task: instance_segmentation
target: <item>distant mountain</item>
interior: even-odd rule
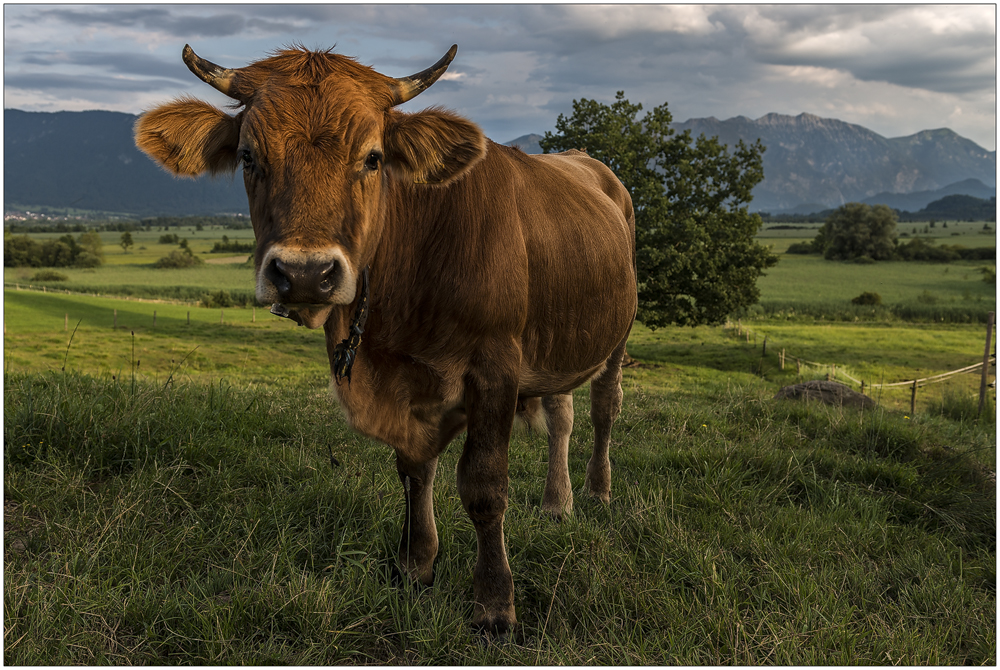
[[[849,201],[880,201],[911,212],[947,195],[969,195],[986,199],[995,195],[996,155],[947,129],[924,131],[908,137],[888,139],[860,126],[806,114],[794,117],[770,114],[755,120],[740,116],[722,122],[715,118],[693,119],[675,125],[676,129],[717,136],[727,145],[760,138],[767,147],[764,157],[765,180],[754,190],[753,210],[776,213],[792,210],[808,213],[834,207]],[[43,113],[6,109],[4,113],[4,205],[63,207],[126,213],[140,216],[239,213],[249,213],[242,180],[228,178],[177,179],[136,149],[132,137],[133,115],[103,111]],[[530,153],[540,153],[540,135],[528,134],[507,143]],[[915,196],[908,200],[891,200],[900,196]]]
[[[539,143],[543,136],[536,134],[527,134],[505,143],[507,146],[516,147],[528,154],[539,154],[543,153]]]
[[[948,129],[928,130],[906,137],[889,139],[861,126],[807,114],[793,116],[769,114],[755,120],[740,116],[723,121],[713,118],[693,119],[674,125],[676,131],[691,130],[692,135],[718,136],[721,142],[731,146],[741,139],[749,143],[759,138],[767,148],[763,161],[765,179],[754,191],[753,209],[775,213],[782,211],[816,211],[854,201],[864,201],[882,193],[899,194],[936,190],[971,179],[996,188],[996,151],[988,151]]]
[[[145,215],[182,215],[236,213],[249,214],[243,182],[228,178],[177,179],[135,148],[132,131],[136,116],[117,112],[101,111],[44,113],[4,109],[4,205],[40,205]]]
[[[897,193],[880,193],[860,201],[867,204],[884,204],[892,208],[904,211],[916,212],[922,210],[930,204],[943,198],[954,195],[972,196],[979,199],[988,200],[996,195],[996,187],[988,187],[977,179],[967,179],[933,191],[921,191],[903,194]]]

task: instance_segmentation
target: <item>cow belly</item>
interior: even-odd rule
[[[589,381],[603,371],[605,364],[602,360],[601,364],[581,371],[571,372],[559,372],[534,369],[528,366],[522,366],[519,382],[519,395],[526,397],[537,397],[567,393]]]

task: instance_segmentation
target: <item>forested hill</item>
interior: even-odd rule
[[[137,116],[117,112],[101,111],[44,113],[4,109],[4,209],[16,205],[62,207],[124,213],[143,216],[160,214],[179,215],[236,213],[249,214],[243,182],[228,178],[177,179],[166,172],[135,147],[132,131]]]
[[[777,212],[793,210],[807,213],[835,207],[850,201],[883,201],[894,208],[915,211],[946,195],[968,195],[987,199],[996,194],[995,155],[947,129],[924,131],[908,137],[887,139],[863,127],[807,114],[794,117],[771,114],[754,121],[742,116],[723,121],[712,118],[689,120],[674,127],[716,137],[730,146],[740,139],[750,142],[759,137],[767,148],[764,157],[765,180],[755,190],[751,210]],[[249,213],[241,179],[227,178],[175,179],[134,147],[132,132],[135,115],[104,111],[42,113],[4,109],[4,204],[7,211],[16,206],[41,206],[117,212],[138,216]],[[537,134],[510,141],[531,154],[540,151]]]

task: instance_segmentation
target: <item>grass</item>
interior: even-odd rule
[[[462,446],[456,442],[443,455],[434,495],[441,544],[433,589],[397,586],[393,568],[404,499],[390,448],[349,432],[329,397],[324,337],[257,309],[203,309],[191,305],[4,290],[4,662],[11,665],[165,664],[789,665],[996,664],[995,393],[978,421],[978,375],[920,389],[917,413],[910,413],[908,391],[882,393],[878,410],[862,412],[770,399],[782,385],[826,375],[826,366],[795,368],[793,356],[825,363],[869,381],[898,381],[963,367],[982,357],[983,326],[957,323],[841,322],[797,315],[742,320],[757,335],[748,342],[735,327],[649,330],[636,325],[628,349],[639,365],[625,370],[623,410],[612,439],[612,504],[606,507],[580,494],[592,434],[587,387],[574,393],[577,422],[569,460],[576,501],[573,517],[555,524],[539,512],[547,450],[541,436],[519,435],[512,440],[506,534],[520,628],[506,644],[484,644],[470,632],[475,534],[459,500],[453,475]],[[837,285],[819,311],[850,299],[858,273],[881,267],[900,302],[915,304],[922,291],[937,291],[944,303],[978,280],[957,264],[908,268],[792,262],[787,255],[762,283],[764,298],[811,305],[797,284]],[[222,288],[253,279],[237,265],[160,272],[134,264],[99,268],[105,286]],[[988,289],[979,302],[993,310],[993,288]],[[206,248],[223,233],[204,231]],[[783,371],[776,355],[783,348],[789,357]]]
[[[507,539],[521,630],[507,644],[482,645],[469,630],[475,535],[459,501],[453,475],[460,449],[455,444],[443,455],[435,495],[441,545],[434,588],[394,587],[392,569],[403,497],[389,449],[348,432],[319,385],[164,384],[59,373],[5,375],[5,662],[9,664],[396,664],[913,664],[995,664],[995,487],[979,457],[992,443],[992,429],[931,417],[912,422],[890,412],[862,414],[793,403],[778,406],[759,385],[705,384],[701,403],[679,403],[637,384],[630,371],[613,450],[613,502],[607,507],[578,495],[574,516],[559,524],[537,510],[544,484],[545,445],[539,436],[519,436],[512,441]],[[578,424],[570,454],[574,489],[580,491],[590,434],[586,388],[575,395]]]

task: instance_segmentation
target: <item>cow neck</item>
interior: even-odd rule
[[[348,332],[348,337],[335,346],[331,361],[335,382],[340,385],[342,379],[346,378],[350,386],[351,372],[362,337],[369,310],[369,272],[370,266],[366,266],[362,271],[359,296]]]

